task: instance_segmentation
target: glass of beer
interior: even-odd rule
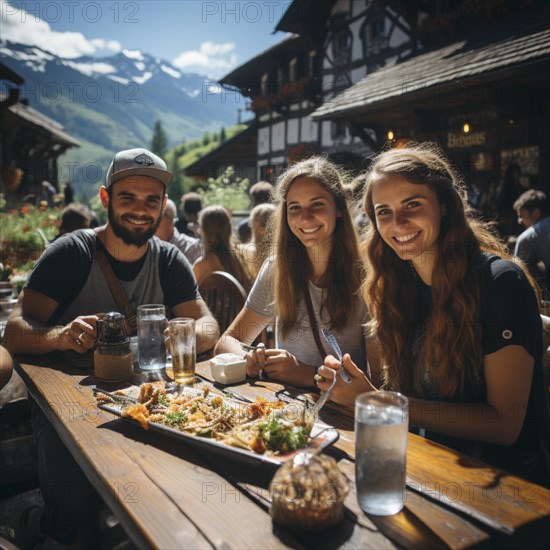
[[[174,381],[179,385],[193,385],[195,377],[196,347],[195,320],[191,318],[174,318],[168,322]]]

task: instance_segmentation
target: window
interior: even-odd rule
[[[351,76],[349,68],[349,65],[351,61],[352,43],[352,35],[348,28],[335,33],[333,40],[333,62],[335,67],[334,84],[334,88],[348,87],[351,83]]]
[[[332,140],[337,140],[345,138],[346,134],[346,127],[343,121],[332,121],[331,124],[331,136]]]
[[[261,94],[260,92],[261,97],[267,97],[269,93],[269,77],[268,73],[264,73],[261,78]]]
[[[296,81],[298,78],[298,62],[297,58],[294,58],[290,61],[289,66],[289,81],[292,82]]]
[[[310,51],[308,57],[308,75],[312,78],[316,77],[316,72],[317,52],[315,51]]]
[[[352,35],[349,29],[345,29],[336,33],[333,39],[333,50],[334,62],[336,66],[342,63],[347,63],[350,61],[351,57]]]
[[[277,70],[277,87],[278,93],[282,93],[283,87],[286,82],[285,75],[283,69],[279,68]]]
[[[386,20],[383,15],[376,18],[369,23],[365,24],[362,30],[363,40],[363,48],[365,57],[376,55],[384,52],[388,48],[389,42],[388,37],[386,34]]]

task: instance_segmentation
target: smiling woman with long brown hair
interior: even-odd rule
[[[261,370],[269,377],[299,386],[310,387],[315,385],[314,372],[323,361],[329,346],[320,342],[319,327],[327,327],[334,331],[340,342],[360,364],[365,364],[365,353],[363,324],[366,319],[366,310],[359,291],[362,278],[362,264],[359,259],[358,241],[348,206],[342,173],[333,163],[322,157],[313,157],[290,166],[280,177],[276,187],[277,206],[273,239],[275,253],[266,260],[249,295],[245,306],[217,344],[215,353],[228,352],[242,353],[240,343],[250,344],[270,322],[276,321],[276,348],[255,350],[247,353],[247,368],[249,376],[257,376]]]
[[[345,356],[343,365],[355,379],[351,388],[338,382],[332,398],[350,405],[358,393],[380,387],[399,391],[410,397],[410,423],[427,431],[429,436],[504,468],[538,481],[546,480],[544,439],[548,430],[548,406],[542,378],[542,334],[536,286],[521,264],[513,261],[488,227],[471,217],[461,180],[443,153],[434,144],[419,144],[380,153],[368,171],[364,197],[364,208],[370,222],[365,245],[367,275],[363,290],[371,318],[368,329],[379,342],[381,364],[370,380]],[[333,358],[328,358],[319,372],[329,381],[341,364]]]

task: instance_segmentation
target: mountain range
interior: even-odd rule
[[[98,181],[92,181],[99,171],[86,168],[90,163],[106,167],[117,150],[150,145],[155,121],[160,120],[167,137],[168,147],[199,137],[208,132],[219,132],[221,128],[233,125],[237,122],[237,109],[243,106],[242,99],[218,93],[219,87],[215,81],[199,74],[183,73],[168,62],[141,52],[125,50],[112,56],[99,59],[86,56],[70,59],[60,57],[37,47],[0,41],[0,54],[3,62],[26,80],[20,88],[20,96],[28,99],[29,105],[63,125],[68,133],[80,142],[81,147],[69,149],[59,160],[60,180],[71,178],[76,190],[86,197],[95,194]]]

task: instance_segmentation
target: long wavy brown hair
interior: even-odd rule
[[[235,240],[232,230],[231,217],[228,211],[222,205],[212,205],[206,207],[200,211],[199,218],[199,223],[203,240],[205,257],[211,254],[216,255],[219,259],[223,266],[225,271],[235,276],[240,283],[248,290],[251,285],[250,279],[240,259],[240,255],[237,253]]]
[[[363,205],[370,222],[363,248],[367,271],[363,292],[371,317],[369,324],[370,332],[379,339],[384,371],[384,386],[411,395],[425,397],[422,384],[423,377],[432,381],[439,399],[453,400],[463,398],[466,390],[479,386],[482,379],[483,356],[480,327],[481,317],[482,276],[478,268],[481,252],[491,253],[506,259],[512,259],[489,225],[476,220],[471,214],[461,178],[439,147],[432,143],[421,143],[383,152],[376,157],[368,170]],[[382,239],[377,229],[372,199],[373,181],[398,174],[410,183],[425,184],[435,193],[440,204],[445,207],[446,215],[442,218],[435,264],[432,276],[432,308],[424,340],[416,364],[425,366],[425,372],[413,365],[406,348],[407,332],[414,325],[416,293],[416,273],[407,260],[403,261]],[[533,281],[526,272],[532,285],[536,289]]]
[[[292,232],[287,221],[287,205],[286,198],[291,185],[297,180],[303,178],[313,178],[330,192],[335,200],[337,210],[341,213],[336,222],[326,275],[327,285],[323,307],[328,312],[331,326],[335,329],[340,329],[346,325],[354,309],[354,302],[361,285],[363,272],[356,232],[350,214],[344,184],[344,173],[325,157],[315,156],[292,165],[281,175],[276,186],[277,210],[275,214],[274,235],[275,268],[274,285],[274,299],[277,307],[281,331],[284,337],[297,321],[297,306],[310,279],[313,269],[305,247]]]

